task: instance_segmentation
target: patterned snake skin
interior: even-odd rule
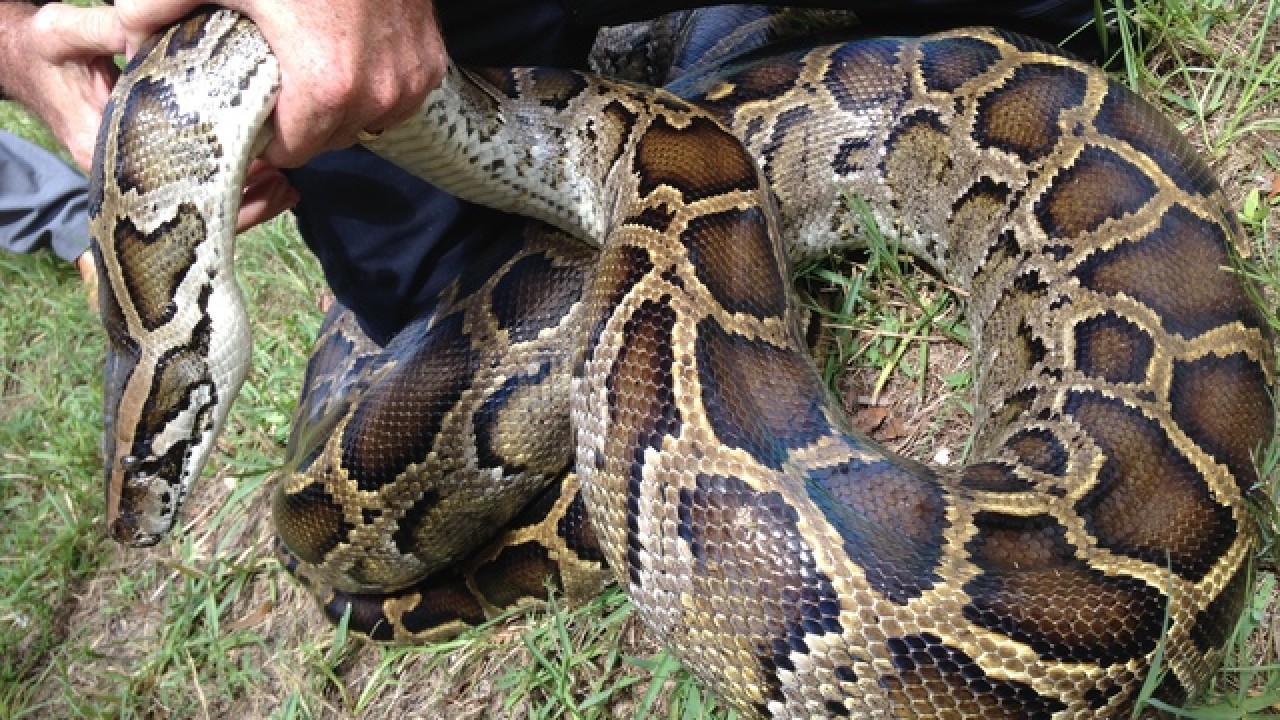
[[[274,517],[291,568],[332,588],[330,612],[351,606],[373,637],[406,639],[465,622],[541,589],[547,573],[573,592],[599,582],[603,557],[653,634],[726,703],[748,717],[1126,718],[1157,653],[1164,671],[1156,696],[1176,703],[1203,684],[1241,610],[1259,534],[1251,506],[1259,481],[1252,454],[1273,436],[1271,340],[1245,281],[1229,269],[1239,227],[1208,170],[1165,119],[1101,73],[1035,40],[977,28],[911,40],[877,39],[781,52],[680,79],[668,93],[561,70],[451,71],[417,116],[369,147],[459,196],[541,219],[600,247],[598,254],[547,228],[531,228],[519,243],[476,260],[443,297],[439,309],[378,350],[340,310],[331,316],[311,365]],[[116,90],[99,142],[91,206],[110,347],[106,383],[108,521],[114,537],[129,544],[151,544],[170,528],[190,481],[198,475],[244,374],[249,337],[230,262],[239,183],[275,93],[276,65],[252,24],[219,11],[193,18],[140,52]],[[882,225],[964,292],[975,336],[974,459],[964,468],[932,468],[892,455],[851,430],[807,357],[786,272],[790,262],[854,242],[858,223],[844,198],[865,197]],[[507,535],[460,570],[449,570],[502,527]]]

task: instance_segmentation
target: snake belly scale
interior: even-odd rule
[[[555,520],[580,561],[603,557],[652,633],[730,706],[751,717],[1126,717],[1158,651],[1166,670],[1156,695],[1175,702],[1202,685],[1241,610],[1259,534],[1250,503],[1259,490],[1252,454],[1273,436],[1271,337],[1244,278],[1229,269],[1240,230],[1214,179],[1169,123],[1106,75],[1041,43],[996,30],[968,29],[917,39],[874,39],[784,52],[680,79],[666,92],[562,70],[451,71],[417,116],[367,146],[457,195],[543,220],[600,248],[595,257],[548,230],[489,265],[493,277],[455,284],[441,310],[357,374],[341,359],[313,358],[307,384],[316,393],[353,388],[354,396],[303,403],[308,429],[295,433],[293,473],[276,491],[276,524],[295,568],[346,593],[389,592],[384,611],[398,629],[425,618],[415,583],[466,553],[437,543],[436,512],[506,483],[485,458],[517,456],[520,502],[504,500],[451,527],[498,526],[535,502],[530,525]],[[110,346],[106,386],[108,518],[116,538],[143,545],[166,532],[243,378],[248,336],[230,263],[237,190],[276,85],[270,53],[250,23],[220,11],[189,20],[138,55],[119,84],[99,141],[91,205]],[[788,263],[851,242],[847,194],[861,195],[905,246],[966,292],[975,338],[975,458],[964,468],[932,468],[892,455],[852,431],[808,359],[789,286]],[[537,421],[568,444],[519,439],[485,419],[547,405],[555,417]],[[409,406],[427,383],[425,424],[398,450],[388,406]],[[568,556],[539,548],[546,534],[511,540],[547,566]],[[559,297],[529,324],[514,321],[535,296]],[[454,486],[423,471],[433,464],[473,479]],[[548,490],[572,466],[581,492]],[[493,361],[515,347],[532,353],[507,370]],[[475,579],[454,575],[448,597],[468,596]],[[559,293],[533,293],[550,276]],[[574,529],[585,513],[595,536]]]

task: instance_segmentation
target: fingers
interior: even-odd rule
[[[74,262],[86,289],[90,309],[96,311],[98,306],[98,277],[95,259],[91,250],[81,254]]]
[[[263,155],[273,165],[295,168],[319,152],[351,146],[361,130],[380,131],[404,121],[421,105],[426,95],[440,83],[447,59],[430,0],[389,0],[377,4],[361,0],[336,0],[322,7],[308,2],[275,1],[251,5],[249,10],[279,58],[282,76],[281,89],[273,119],[275,136]]]
[[[110,7],[83,8],[61,3],[52,3],[43,6],[32,19],[32,31],[39,39],[37,46],[49,62],[65,62],[89,56],[107,56],[123,53],[125,49],[125,34],[117,13]]]
[[[431,0],[331,0],[323,4],[307,0],[222,0],[220,4],[243,12],[255,21],[280,62],[281,88],[273,118],[273,137],[262,157],[277,167],[298,167],[319,152],[351,146],[360,131],[382,131],[407,119],[442,80],[447,59]],[[130,51],[142,44],[148,36],[186,15],[199,4],[198,0],[117,0],[115,6]]]
[[[69,87],[66,96],[65,109],[54,130],[67,148],[75,162],[83,169],[87,171],[91,168],[97,135],[104,108],[119,72],[113,61],[106,57],[99,57],[87,62],[81,72],[74,73],[79,85],[78,92],[73,94]],[[70,77],[73,73],[69,71],[63,75]]]
[[[132,55],[148,38],[189,14],[201,4],[198,0],[116,0],[114,7],[126,39],[127,54]],[[234,8],[234,3],[225,1],[218,4]]]
[[[243,232],[256,225],[266,221],[295,206],[299,199],[299,195],[281,171],[261,161],[256,161],[251,167],[246,179],[239,212],[236,231]]]

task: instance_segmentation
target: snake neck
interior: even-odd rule
[[[114,538],[129,545],[151,545],[171,528],[184,499],[206,462],[249,367],[250,330],[233,269],[234,233],[242,182],[260,131],[274,102],[278,79],[277,65],[257,29],[231,12],[200,13],[141,48],[116,86],[104,112],[90,184],[90,222],[101,285],[100,308],[109,343],[106,367],[104,451],[108,525]]]

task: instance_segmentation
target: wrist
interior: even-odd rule
[[[38,94],[33,91],[30,79],[22,70],[30,66],[26,38],[29,33],[31,19],[39,8],[34,4],[9,0],[0,0],[0,94],[29,106]]]

